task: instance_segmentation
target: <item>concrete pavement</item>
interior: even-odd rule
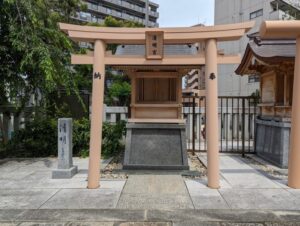
[[[186,183],[196,208],[209,208],[216,209],[224,208],[230,209],[279,210],[300,210],[300,190],[291,189],[286,186],[287,182],[287,179],[271,179],[255,169],[245,162],[240,156],[232,155],[221,155],[220,158],[221,184],[221,188],[217,190],[207,189],[205,180],[187,180]],[[206,164],[206,155],[200,155],[199,157],[204,164]],[[204,203],[205,199],[208,202]]]
[[[244,162],[239,156],[221,155],[221,188],[213,190],[206,187],[206,178],[196,179],[189,179],[181,177],[180,172],[153,171],[145,173],[132,172],[127,180],[116,179],[112,180],[101,180],[101,188],[94,190],[86,190],[87,166],[88,159],[74,159],[74,163],[79,166],[79,173],[71,179],[51,179],[51,171],[56,165],[56,159],[30,159],[6,161],[0,161],[0,223],[9,222],[17,223],[24,222],[48,222],[49,218],[59,222],[81,222],[85,221],[102,223],[98,225],[116,225],[126,222],[142,222],[146,221],[160,223],[151,225],[170,225],[170,221],[177,225],[196,225],[197,221],[207,222],[211,225],[218,225],[223,218],[229,222],[259,222],[283,220],[285,221],[300,222],[300,190],[289,189],[285,184],[285,179],[272,179],[261,173]],[[205,162],[205,156],[200,156],[203,162]],[[237,212],[242,218],[238,219]],[[251,213],[254,218],[250,219]],[[108,163],[103,163],[103,167]]]
[[[182,178],[180,175],[171,175],[161,174],[157,173],[154,175],[130,175],[122,192],[117,208],[124,209],[195,209],[189,195],[188,191]]]
[[[296,226],[300,225],[300,216],[299,212],[293,211],[247,210],[196,210],[123,210],[117,209],[101,210],[97,209],[63,210],[0,210],[0,225],[14,225],[23,226],[27,225],[60,226],[64,225],[93,226],[152,226],[203,226],[201,225],[209,226],[253,226],[260,225],[258,226],[279,225]]]

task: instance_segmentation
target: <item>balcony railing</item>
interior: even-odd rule
[[[281,10],[278,10],[270,12],[269,19],[272,20],[291,20],[295,19],[294,17],[287,13]]]

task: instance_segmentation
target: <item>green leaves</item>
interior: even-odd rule
[[[0,156],[11,157],[42,157],[57,156],[57,120],[53,118],[36,118],[32,121],[26,123],[26,128],[18,130],[7,144],[1,147],[0,152]],[[125,121],[121,121],[115,124],[111,124],[106,122],[103,123],[102,144],[102,157],[107,158],[116,155],[122,150],[121,140],[125,133]],[[73,152],[74,156],[88,156],[90,133],[90,123],[88,119],[82,118],[83,119],[73,121]]]
[[[127,106],[129,103],[129,99],[131,92],[131,85],[126,81],[119,80],[116,80],[112,83],[111,87],[108,88],[108,92],[107,103],[110,105],[123,106]]]
[[[69,0],[65,1],[51,0],[4,0],[0,9],[1,29],[0,50],[0,88],[0,96],[5,96],[5,99],[18,99],[22,103],[26,102],[29,96],[37,90],[43,93],[42,98],[47,98],[47,94],[55,91],[60,88],[70,90],[77,90],[77,83],[74,79],[75,72],[70,65],[70,53],[74,51],[78,47],[67,38],[58,28],[58,22],[69,22],[71,17],[83,5],[79,0]]]

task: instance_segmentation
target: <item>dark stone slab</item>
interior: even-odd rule
[[[124,161],[124,169],[144,169],[167,170],[185,170],[189,169],[188,165],[187,156],[185,134],[185,125],[169,124],[140,124],[128,123],[127,128],[126,147]]]
[[[257,155],[270,162],[282,168],[288,168],[288,157],[290,137],[291,122],[282,122],[278,121],[261,119],[256,119],[256,139],[255,146]]]

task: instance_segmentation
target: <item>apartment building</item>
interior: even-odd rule
[[[184,96],[193,96],[197,95],[200,96],[204,96],[205,94],[205,66],[203,66],[199,69],[195,69],[190,71],[184,78],[184,88],[182,92]],[[198,43],[194,45],[196,49],[198,54],[204,54],[205,48],[204,44],[202,43]],[[192,104],[188,101],[191,101],[191,99],[185,98],[183,98],[183,105],[185,106],[189,106]],[[193,26],[194,27],[201,26],[199,27],[205,26],[202,24],[198,24]],[[198,107],[197,103],[196,104]]]
[[[78,12],[76,18],[77,19],[83,22],[89,22],[102,23],[107,16],[111,16],[117,19],[131,21],[140,23],[148,27],[159,27],[158,21],[159,15],[158,11],[159,5],[155,3],[148,0],[83,0],[87,5],[87,10],[84,12]]]
[[[288,20],[295,19],[300,17],[300,0],[215,0],[215,25],[245,22],[254,20],[256,23],[255,27],[248,34],[258,33],[261,22],[265,20]],[[256,75],[242,76],[244,77],[237,76],[234,72],[238,65],[219,65],[218,73],[219,75],[219,95],[224,96],[245,96],[250,95],[259,89],[259,77]],[[224,50],[224,54],[239,54],[243,55],[249,40],[247,36],[239,41],[222,43],[218,46],[219,50]]]

